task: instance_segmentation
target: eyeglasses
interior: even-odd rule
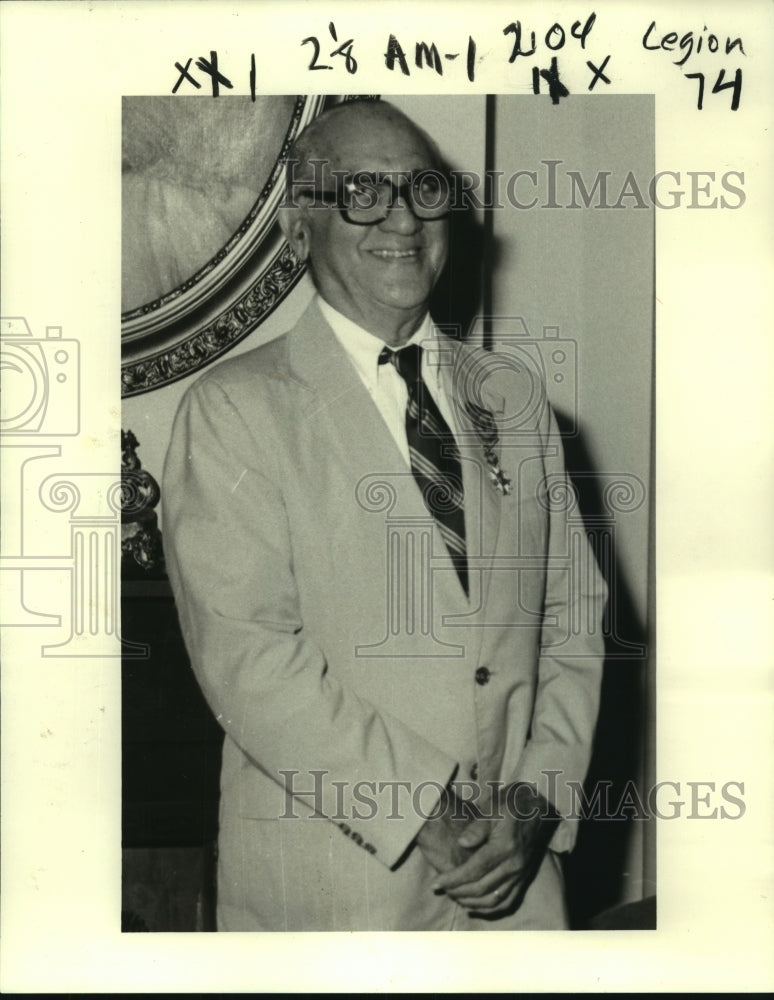
[[[393,179],[399,172],[381,173],[361,173],[343,176],[334,172],[337,178],[337,190],[330,190],[309,188],[307,192],[322,204],[337,207],[349,224],[367,226],[379,224],[387,218],[397,199],[401,199],[415,217],[422,221],[439,221],[450,213],[451,197],[449,183],[443,175],[433,170],[423,170],[403,177],[407,178],[397,184]]]

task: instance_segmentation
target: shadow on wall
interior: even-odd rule
[[[608,534],[609,553],[599,562],[610,592],[605,629],[605,661],[602,684],[600,710],[592,759],[585,787],[588,800],[597,789],[601,792],[601,806],[592,808],[592,816],[597,817],[607,802],[619,819],[586,819],[580,823],[578,843],[565,865],[571,927],[584,928],[593,916],[621,902],[627,853],[637,810],[636,803],[625,808],[628,793],[634,785],[641,798],[643,791],[639,788],[644,740],[644,674],[647,654],[645,625],[640,619],[615,549],[615,533]],[[580,510],[593,543],[595,534],[588,525],[609,522],[611,516],[600,492],[600,479],[587,474],[594,469],[582,435],[568,436],[571,426],[566,417],[557,412],[557,420],[563,436],[567,469],[578,493]]]
[[[455,211],[450,218],[449,241],[447,264],[434,290],[430,305],[430,311],[435,323],[449,335],[464,340],[476,317],[486,312],[486,305],[482,301],[482,282],[486,248],[486,267],[490,266],[490,251],[491,239],[486,236],[484,229],[471,211]]]

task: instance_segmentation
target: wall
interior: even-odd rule
[[[565,440],[569,468],[575,475],[587,524],[605,512],[604,488],[622,475],[636,477],[644,487],[639,508],[615,514],[612,566],[607,572],[613,603],[615,641],[609,641],[601,718],[592,778],[614,781],[614,797],[625,789],[627,779],[644,785],[644,748],[654,737],[652,720],[648,723],[647,689],[652,687],[652,665],[625,644],[647,644],[648,612],[652,389],[653,380],[654,210],[648,199],[648,184],[654,170],[654,104],[651,96],[572,97],[553,107],[547,97],[496,97],[492,144],[494,166],[508,177],[521,170],[535,172],[537,184],[525,176],[517,182],[515,192],[520,204],[538,203],[529,210],[508,204],[492,213],[495,262],[490,296],[495,342],[510,317],[523,317],[531,336],[540,338],[544,326],[558,327],[560,337],[573,341],[577,360],[577,411],[580,433]],[[597,827],[584,855],[582,843],[574,860],[582,895],[606,904],[653,893],[654,885],[644,881],[644,837],[653,825],[631,822]],[[600,172],[606,172],[607,197],[600,203],[622,207],[598,208],[600,193],[595,193],[586,209],[572,172],[576,172],[590,193]],[[548,378],[548,390],[561,419],[573,417],[565,382],[561,388]],[[616,859],[625,875],[611,883],[611,859]]]
[[[494,157],[496,167],[508,176],[521,169],[537,172],[537,188],[527,179],[518,182],[517,195],[522,204],[538,197],[538,205],[529,211],[507,206],[493,213],[498,254],[491,299],[495,316],[523,316],[530,333],[538,337],[544,325],[557,326],[561,335],[577,342],[578,410],[592,469],[633,473],[648,482],[651,450],[650,427],[653,351],[654,210],[647,200],[647,185],[654,172],[654,105],[650,96],[595,98],[576,96],[555,106],[527,97],[497,97],[496,102]],[[647,507],[629,521],[619,540],[619,552],[638,615],[645,622],[647,595]],[[569,208],[573,195],[571,171],[578,171],[588,190],[599,172],[609,170],[607,203],[616,203],[629,171],[633,171],[648,207],[639,209],[637,197],[624,198],[620,209],[585,208],[580,193],[574,198],[580,208]],[[541,161],[562,160],[555,168],[557,209],[540,207],[548,203],[549,168]],[[548,381],[549,395],[556,388]]]

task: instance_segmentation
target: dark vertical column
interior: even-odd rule
[[[489,93],[486,97],[485,114],[485,153],[484,158],[485,180],[484,188],[485,196],[484,224],[481,285],[482,291],[481,302],[483,315],[485,319],[483,333],[483,348],[491,351],[493,344],[493,337],[491,316],[492,312],[493,259],[494,235],[494,216],[496,201],[492,172],[495,166],[496,124],[496,95]]]

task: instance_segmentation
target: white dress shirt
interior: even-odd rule
[[[406,383],[393,364],[379,364],[379,355],[384,347],[392,348],[379,337],[372,334],[339,312],[318,295],[318,306],[345,350],[393,436],[406,462],[410,466],[410,458],[405,426],[405,418],[408,395]],[[444,389],[440,373],[441,365],[450,363],[451,353],[441,342],[437,330],[427,313],[419,327],[405,345],[417,344],[423,347],[421,376],[452,432],[457,436],[457,427],[453,417],[453,408]]]

